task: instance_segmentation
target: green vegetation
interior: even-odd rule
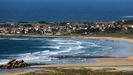
[[[114,71],[117,69],[113,68],[107,68],[99,70],[94,70],[85,68],[77,69],[69,69],[55,68],[50,68],[52,69],[38,70],[40,71],[31,72],[23,74],[18,74],[21,75],[133,75],[133,73],[126,72],[122,72]]]

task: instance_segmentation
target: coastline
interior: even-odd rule
[[[118,70],[116,71],[133,71],[133,56],[130,56],[126,58],[118,58],[120,57],[116,58],[97,58],[99,59],[95,62],[91,63],[87,63],[73,64],[60,64],[44,65],[34,65],[30,67],[32,68],[50,68],[54,67],[67,68],[76,68],[74,67],[79,68],[84,68],[82,67],[86,68],[97,69],[110,68],[114,68]],[[125,41],[131,43],[133,43],[133,39],[132,39],[125,37],[104,37],[100,36],[102,37],[98,37],[90,36],[91,37],[87,36],[43,36],[35,37],[37,35],[34,35],[34,37],[33,36],[32,34],[32,37],[29,38],[75,38],[89,39],[93,39],[96,40],[94,39],[100,40],[98,39],[103,40],[101,39],[108,40],[112,40],[121,41]],[[8,73],[8,72],[3,75],[16,75],[25,73],[27,72],[22,72]],[[26,38],[28,37],[23,37]]]
[[[100,40],[104,39],[105,40],[112,40],[121,41],[125,41],[131,43],[133,43],[133,38],[129,38],[124,36],[119,37],[118,35],[118,37],[114,37],[113,35],[113,37],[109,36],[92,36],[94,35],[90,36],[80,36],[82,35],[74,36],[75,35],[71,36],[72,35],[68,36],[52,36],[38,35],[24,35],[10,34],[0,34],[0,38],[75,38],[88,39],[92,39],[96,40],[94,39]]]
[[[133,43],[133,38],[129,38],[125,36],[115,36],[117,37],[113,36],[112,37],[110,36],[94,36],[92,35],[88,36],[90,35],[84,36],[80,35],[74,36],[76,35],[61,36],[53,36],[39,35],[26,35],[12,34],[0,34],[0,38],[75,38],[88,39],[100,39],[111,40],[115,40],[126,41],[132,43]]]

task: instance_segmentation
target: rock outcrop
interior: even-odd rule
[[[0,66],[1,68],[5,68],[9,69],[14,68],[20,68],[28,66],[29,65],[25,62],[23,61],[25,60],[18,60],[14,59],[10,61],[6,64]]]

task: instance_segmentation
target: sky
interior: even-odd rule
[[[45,19],[49,18],[51,19],[60,18],[60,19],[64,18],[68,18],[75,17],[72,19],[83,19],[95,18],[113,17],[114,16],[115,18],[117,14],[118,16],[116,17],[127,16],[132,16],[133,14],[133,0],[0,0],[0,20],[15,19],[33,19],[37,20],[38,19]]]

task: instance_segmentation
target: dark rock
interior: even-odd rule
[[[17,62],[16,61],[16,59],[12,59],[12,60],[7,63],[10,64]]]
[[[2,68],[8,68],[6,69],[15,68],[20,68],[28,66],[29,65],[25,62],[23,61],[25,60],[16,61],[18,60],[14,59],[10,61],[6,64],[0,66]]]

